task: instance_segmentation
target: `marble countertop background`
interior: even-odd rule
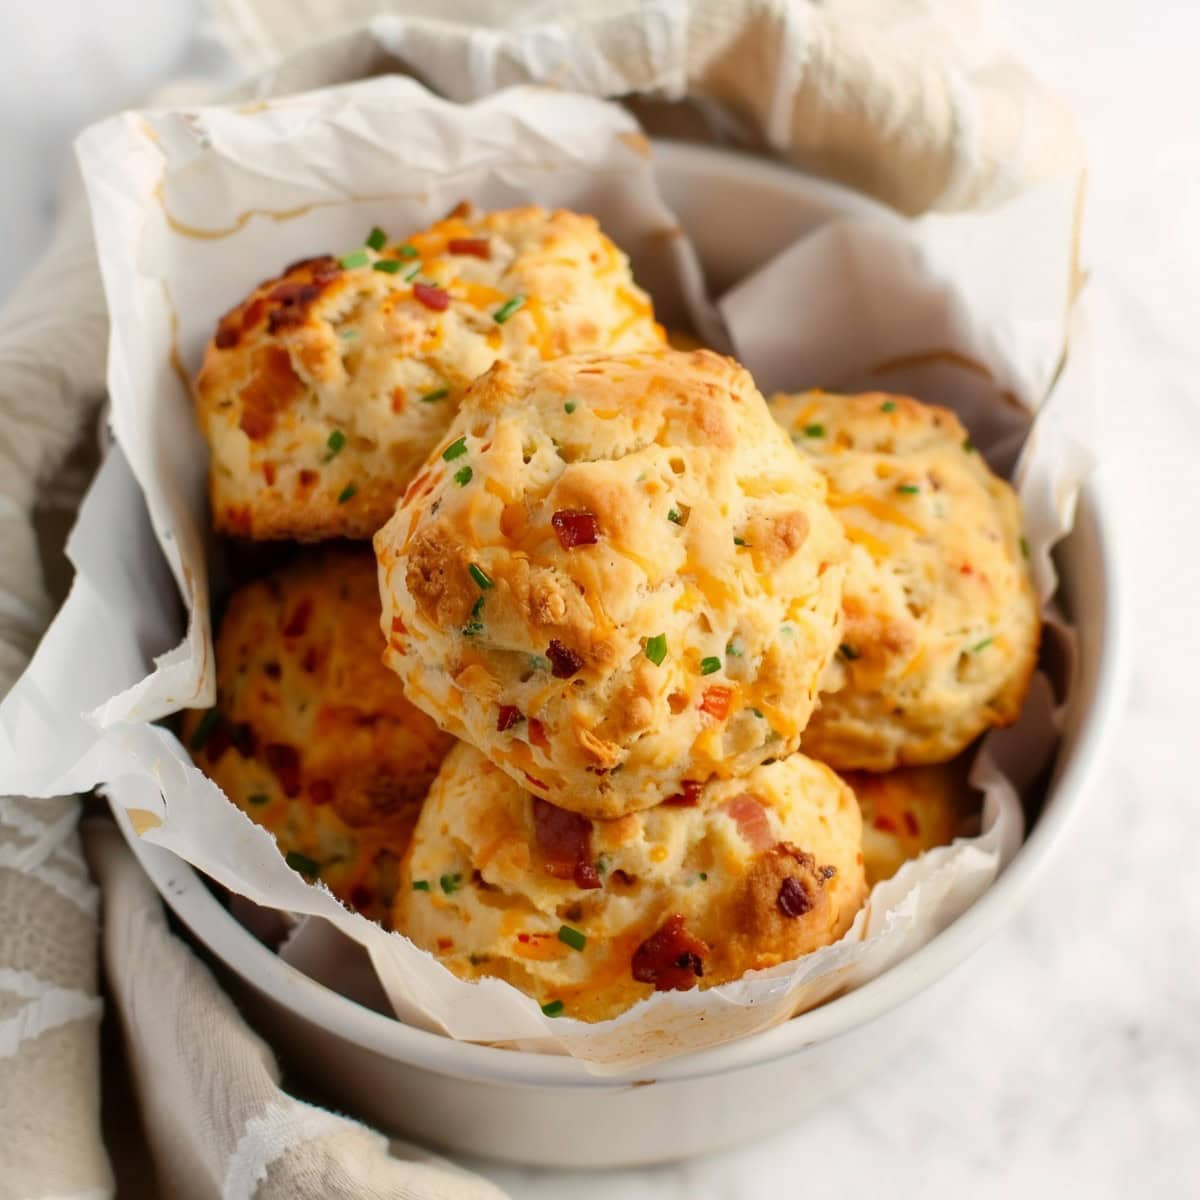
[[[1015,0],[1004,10],[1017,48],[1038,72],[1071,100],[1085,123],[1091,159],[1084,259],[1091,265],[1103,416],[1103,477],[1119,512],[1134,664],[1128,707],[1088,804],[1023,912],[959,971],[946,991],[941,1022],[903,1050],[868,1086],[793,1130],[742,1149],[676,1166],[600,1174],[555,1174],[473,1163],[521,1200],[717,1198],[767,1195],[1200,1197],[1200,796],[1190,758],[1200,740],[1200,225],[1200,12],[1192,0],[1150,0],[1137,7],[1105,0]],[[201,0],[59,0],[53,5],[22,9],[17,34],[0,41],[0,224],[6,248],[0,264],[0,301],[35,260],[49,233],[59,176],[79,125],[136,100],[162,78],[229,70],[205,28]]]

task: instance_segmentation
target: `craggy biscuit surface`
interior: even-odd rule
[[[946,762],[989,727],[1010,724],[1018,716],[1036,661],[1040,630],[1038,605],[1024,551],[1019,506],[1011,487],[992,473],[952,412],[907,398],[875,393],[849,397],[817,392],[773,398],[771,412],[829,482],[828,502],[852,545],[844,598],[844,627],[839,651],[823,681],[820,705],[802,738],[805,752],[839,769],[889,770],[897,765]]]
[[[327,256],[296,263],[221,318],[196,383],[198,420],[211,448],[210,491],[214,526],[220,532],[261,539],[368,538],[386,521],[414,472],[453,419],[462,388],[499,359],[527,363],[575,352],[631,349],[663,343],[648,297],[633,283],[627,260],[589,216],[527,207],[482,214],[453,215],[402,242],[388,242],[382,233],[341,261]]]
[[[533,796],[476,751],[461,743],[450,753],[431,789],[403,869],[393,925],[463,978],[500,977],[534,997],[547,1012],[592,1021],[612,1018],[655,991],[712,986],[800,956],[839,939],[865,898],[859,810],[852,792],[827,768],[800,755],[755,768],[741,778],[690,789],[682,804],[666,804],[613,820],[592,821]]]
[[[389,664],[403,679],[410,699],[542,797],[590,816],[611,817],[648,807],[714,775],[731,777],[796,748],[838,639],[845,540],[824,503],[824,480],[791,447],[743,368],[711,352],[660,351],[613,358],[571,356],[525,372],[501,363],[467,390],[459,416],[410,487],[395,516],[376,537]]]
[[[185,713],[183,737],[197,763],[250,818],[271,832],[291,865],[310,878],[319,876],[342,901],[376,919],[388,919],[399,859],[405,850],[422,801],[451,739],[405,699],[400,682],[380,662],[379,605],[375,563],[368,549],[322,551],[238,590],[232,595],[216,641],[218,700],[215,709]]]

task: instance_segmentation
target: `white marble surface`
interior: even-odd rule
[[[597,1175],[560,1175],[479,1165],[518,1198],[620,1196],[628,1200],[776,1195],[1185,1197],[1200,1195],[1200,894],[1196,878],[1200,803],[1191,762],[1200,710],[1193,677],[1200,672],[1200,69],[1200,8],[1190,0],[1152,0],[1137,6],[1103,0],[1019,0],[1008,8],[1015,41],[1028,60],[1072,100],[1087,126],[1091,165],[1087,236],[1104,391],[1104,464],[1120,512],[1129,588],[1134,671],[1128,709],[1090,803],[1024,912],[958,973],[941,1022],[908,1048],[869,1086],[799,1128],[744,1149],[679,1166]],[[24,10],[0,43],[0,227],[4,232],[0,300],[34,259],[47,234],[69,137],[79,124],[136,99],[151,83],[181,71],[220,71],[220,56],[203,31],[199,0],[58,1]]]

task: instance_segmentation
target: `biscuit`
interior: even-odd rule
[[[845,586],[843,640],[822,685],[821,703],[802,739],[804,752],[839,769],[889,770],[900,765],[948,761],[989,727],[1007,725],[1017,718],[1036,662],[1040,632],[1039,607],[1025,556],[1018,501],[1011,487],[992,473],[953,413],[909,398],[875,393],[848,397],[816,392],[773,398],[771,411],[830,485],[828,501],[852,546]]]
[[[595,822],[533,796],[472,748],[460,743],[448,756],[429,794],[402,870],[393,925],[462,978],[498,977],[534,997],[547,1012],[594,1022],[616,1016],[655,991],[710,987],[801,956],[841,938],[865,899],[860,816],[853,794],[831,770],[800,755],[754,768],[744,776],[690,789],[682,804],[665,804],[617,819]]]
[[[907,768],[884,773],[846,772],[842,777],[855,793],[862,816],[862,840],[865,874],[869,886],[893,876],[904,863],[926,851],[975,832],[980,808],[977,796],[968,785],[962,759],[951,763]]]
[[[459,416],[377,539],[388,663],[403,678],[409,699],[544,798],[589,816],[612,817],[649,806],[715,774],[731,777],[794,749],[814,704],[819,681],[838,643],[844,538],[824,504],[824,480],[792,450],[743,367],[712,353],[665,350],[615,358],[567,357],[526,372],[501,363],[467,390]]]
[[[328,256],[299,262],[265,283],[221,319],[195,384],[198,419],[211,450],[210,491],[213,524],[218,532],[257,539],[282,538],[307,541],[333,537],[368,538],[387,520],[410,478],[452,421],[462,388],[499,359],[528,363],[576,351],[619,351],[663,344],[648,297],[633,282],[627,259],[586,215],[528,207],[483,214],[457,213],[402,242],[390,243],[374,230],[367,246],[339,260]]]
[[[238,590],[232,595],[216,642],[217,706],[185,713],[182,736],[195,761],[250,818],[271,832],[291,865],[310,878],[320,877],[340,900],[378,920],[389,916],[398,860],[406,848],[422,800],[452,739],[406,700],[398,679],[380,662],[379,603],[375,564],[369,550],[323,550]]]

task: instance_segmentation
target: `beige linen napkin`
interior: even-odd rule
[[[238,90],[241,97],[297,91],[388,70],[406,70],[456,100],[526,80],[633,100],[648,129],[685,135],[732,138],[869,191],[904,212],[992,204],[1047,174],[1076,174],[1082,159],[1070,118],[990,39],[980,6],[958,0],[659,0],[611,3],[459,0],[212,0],[221,27],[247,67],[264,72]],[[419,1160],[360,1125],[295,1100],[281,1091],[271,1051],[247,1027],[206,969],[166,927],[160,902],[112,828],[90,833],[90,857],[103,892],[105,965],[164,1193],[173,1197],[483,1197],[496,1190],[437,1162]],[[98,1124],[96,897],[80,856],[76,801],[0,800],[0,1197],[106,1197],[113,1191]],[[0,694],[16,679],[50,617],[32,515],[103,392],[106,321],[88,224],[76,195],[45,258],[0,313]]]

